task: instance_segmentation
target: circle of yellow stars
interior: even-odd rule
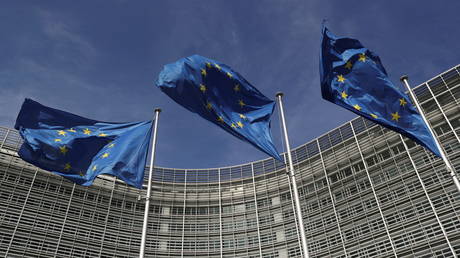
[[[53,142],[62,142],[62,138],[68,136],[68,133],[78,133],[76,132],[78,131],[73,128],[69,128],[71,129],[63,130],[58,130],[56,131],[59,138],[55,138]],[[68,146],[64,144],[65,145],[59,146],[58,147],[59,153],[64,156],[69,152],[69,150]],[[63,170],[69,173],[72,169],[72,164],[68,162],[63,165]],[[93,132],[88,128],[86,128],[81,131],[83,135],[87,135],[90,136]],[[109,157],[110,153],[107,151],[100,156],[104,159]],[[102,137],[106,137],[109,135],[101,131],[101,133],[97,134],[97,136]],[[92,172],[97,170],[97,165],[93,165],[91,168]],[[112,148],[116,145],[115,144],[110,142],[107,148]],[[83,177],[84,173],[80,171],[78,174]]]
[[[389,114],[391,115],[391,120],[394,121],[398,122],[401,117],[401,116],[398,111],[394,113]],[[346,79],[344,75],[339,73],[336,77],[337,82],[341,84],[345,83]],[[366,62],[368,58],[364,53],[360,53],[358,57],[358,62]],[[348,98],[349,94],[344,90],[340,92],[340,97],[344,100]],[[405,107],[408,103],[404,98],[401,98],[397,100],[399,100],[399,104],[401,107]],[[346,69],[350,70],[353,68],[353,64],[351,61],[347,61],[344,66]],[[352,107],[356,110],[361,112],[362,108],[360,105],[356,104]],[[375,113],[371,113],[369,114],[372,118],[377,119],[378,117]]]
[[[222,68],[219,64],[216,63],[206,62],[205,67],[200,69],[200,73],[204,79],[208,74],[208,69],[217,69],[219,72],[224,70]],[[244,127],[244,123],[241,121],[235,121],[237,122],[232,122],[230,123],[230,127],[235,129]],[[241,91],[241,85],[237,83],[233,85],[233,90],[236,94],[237,93]],[[205,84],[201,83],[200,85],[199,83],[199,89],[204,95],[207,91],[207,88]],[[205,104],[205,108],[210,111],[213,111],[213,104],[209,101],[208,100]],[[244,108],[247,104],[241,99],[239,99],[237,103],[240,107],[240,108]],[[220,123],[226,124],[223,116],[219,115],[218,117],[217,115],[217,121]],[[224,73],[229,79],[233,79],[233,74],[228,71]],[[247,118],[244,114],[239,114],[239,119],[240,117],[243,121],[247,119]]]

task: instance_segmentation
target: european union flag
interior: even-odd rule
[[[17,119],[15,126],[24,140],[18,155],[24,160],[36,166],[62,176],[78,184],[87,186],[91,185],[95,178],[101,174],[109,174],[117,177],[129,184],[138,188],[142,188],[146,160],[147,156],[152,125],[151,121],[132,123],[110,123],[97,121],[85,118],[63,111],[44,106],[39,103],[29,99],[25,99]]]
[[[281,161],[280,156],[273,143],[270,131],[270,119],[276,103],[266,97],[248,82],[238,73],[228,66],[219,62],[198,55],[194,55],[189,57],[181,59],[174,63],[165,65],[156,84],[166,94],[179,104],[222,128],[240,139],[248,142],[260,150]]]
[[[440,153],[432,136],[422,118],[412,104],[408,96],[391,82],[378,56],[366,48],[356,39],[334,36],[325,26],[323,30],[320,63],[320,70],[322,94],[323,98],[401,134],[411,139],[430,150],[439,157]]]

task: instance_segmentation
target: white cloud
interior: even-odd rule
[[[80,33],[78,33],[78,23],[69,16],[58,15],[46,10],[39,9],[37,12],[40,20],[43,33],[49,40],[49,45],[52,49],[54,54],[54,58],[58,58],[65,63],[83,66],[88,66],[88,63],[94,58],[98,56],[98,52],[91,42]]]

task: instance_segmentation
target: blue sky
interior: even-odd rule
[[[162,108],[159,127],[156,165],[166,167],[189,168],[201,168],[234,165],[264,158],[266,155],[178,105],[157,89],[154,83],[163,65],[193,54],[199,54],[228,64],[267,96],[274,99],[276,92],[283,91],[286,116],[291,145],[295,148],[355,117],[352,113],[322,99],[320,93],[318,62],[321,25],[322,19],[328,19],[328,27],[334,34],[358,38],[368,48],[379,54],[394,83],[398,83],[401,75],[408,74],[412,85],[417,85],[460,63],[459,41],[460,1],[274,1],[257,0],[209,1],[182,1],[11,1],[2,4],[0,11],[0,29],[2,36],[0,44],[0,126],[12,128],[23,99],[29,97],[46,105],[98,120],[120,122],[152,119],[154,107]],[[272,134],[279,151],[283,150],[277,110],[272,120]]]

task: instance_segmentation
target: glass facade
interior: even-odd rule
[[[406,138],[359,117],[297,148],[292,151],[310,257],[453,257],[452,249],[460,256],[460,196],[441,160]],[[185,169],[155,168],[146,250],[146,257],[299,257],[301,253],[288,176],[284,164],[268,159],[236,166],[211,169]],[[63,257],[136,257],[139,252],[144,209],[145,185],[143,190],[135,189],[109,176],[100,176],[91,187],[82,187],[24,162],[15,154],[22,142],[16,130],[0,127],[0,256]],[[415,92],[450,159],[455,168],[460,171],[460,65],[416,87]]]

